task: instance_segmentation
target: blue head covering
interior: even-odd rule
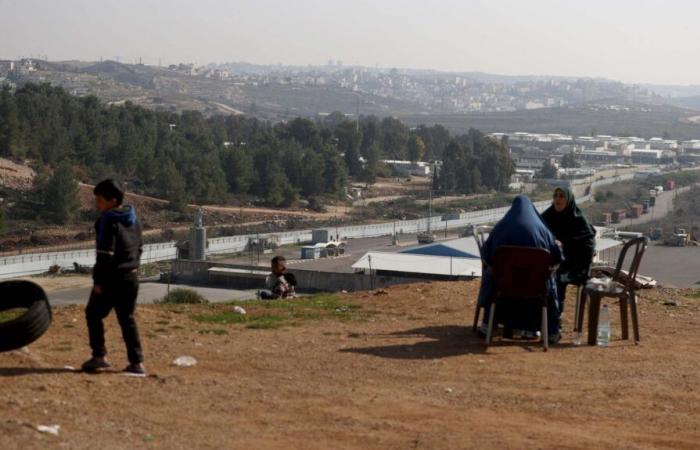
[[[510,209],[500,221],[495,225],[484,244],[483,255],[485,262],[492,267],[496,250],[502,246],[519,246],[545,249],[550,252],[553,264],[559,264],[563,259],[561,248],[557,244],[554,237],[528,197],[522,195],[515,198]],[[559,305],[554,276],[549,281],[549,304],[548,311],[550,332],[554,334],[559,333]],[[478,301],[481,306],[486,306],[493,289],[493,279],[491,271],[488,269],[484,271]],[[533,317],[520,317],[517,321],[510,323],[527,330],[537,330],[539,326],[539,317],[536,310]],[[488,320],[485,312],[484,321]]]
[[[511,208],[505,215],[494,227],[484,245],[484,255],[486,263],[491,265],[497,248],[506,245],[540,248],[550,251],[554,264],[559,262],[563,259],[560,247],[557,245],[554,237],[532,203],[527,196],[520,195],[513,200]]]

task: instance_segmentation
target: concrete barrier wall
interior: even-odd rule
[[[415,282],[426,282],[426,279],[392,276],[367,275],[356,273],[334,273],[303,269],[295,269],[290,271],[296,276],[299,290],[308,291],[330,292],[368,290],[399,284],[403,284]],[[213,275],[209,273],[209,268],[214,267],[231,268],[260,271],[261,267],[255,266],[231,264],[224,264],[211,261],[196,261],[181,260],[173,262],[173,281],[187,283],[225,286],[230,288],[249,289],[264,289],[264,279],[258,275],[245,276],[241,274],[231,275],[219,274]]]
[[[38,254],[29,254],[0,258],[0,278],[7,278],[45,273],[52,266],[58,265],[62,268],[72,268],[74,263],[91,266],[95,263],[95,250],[77,250],[75,251],[57,252]],[[178,254],[174,242],[144,245],[141,261],[143,263],[174,259]]]

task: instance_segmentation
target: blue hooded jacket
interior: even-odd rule
[[[133,206],[124,206],[103,212],[95,223],[96,239],[96,263],[92,273],[96,284],[105,284],[125,272],[130,272],[139,267],[142,250],[142,231]]]

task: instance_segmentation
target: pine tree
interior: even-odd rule
[[[473,192],[477,192],[482,188],[481,172],[477,164],[472,168],[471,173],[471,184],[472,182],[471,191]]]
[[[345,163],[347,167],[348,171],[351,176],[359,176],[362,171],[362,166],[359,159],[360,155],[360,149],[362,141],[362,135],[358,132],[356,124],[348,121],[344,121],[338,125],[335,131],[335,135],[338,140],[338,149],[344,156]]]
[[[6,230],[5,211],[3,206],[0,206],[0,235],[4,234]]]
[[[9,156],[17,154],[17,142],[19,138],[20,130],[20,125],[16,102],[8,87],[3,87],[0,93],[0,156]]]
[[[417,136],[411,136],[408,141],[407,151],[407,155],[408,159],[412,162],[422,161],[425,153],[426,146],[421,137]]]
[[[379,170],[380,158],[380,148],[378,143],[374,142],[373,144],[369,146],[366,152],[366,164],[364,170],[363,178],[365,182],[372,184],[376,181],[377,174]]]
[[[156,183],[158,187],[159,195],[170,202],[168,203],[173,210],[184,212],[186,209],[189,198],[186,191],[185,182],[183,178],[177,170],[173,162],[171,161],[163,166],[158,175]]]
[[[558,171],[556,167],[549,161],[551,160],[546,160],[538,173],[538,178],[549,179],[554,179],[558,178]]]
[[[43,189],[43,215],[49,222],[57,224],[66,224],[74,220],[80,206],[78,196],[79,188],[77,180],[75,178],[73,168],[67,163],[62,163],[55,171],[46,184]]]

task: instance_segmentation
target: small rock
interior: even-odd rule
[[[37,428],[38,431],[44,433],[55,435],[59,435],[60,427],[60,425],[38,425]]]
[[[448,387],[448,388],[445,389],[445,392],[448,393],[452,393],[453,391],[453,389]]]
[[[388,291],[387,291],[384,289],[379,289],[372,294],[376,296],[383,295],[388,295]]]
[[[663,303],[664,306],[680,306],[680,302],[677,300],[668,300]]]
[[[180,356],[173,361],[173,365],[180,367],[191,367],[197,364],[197,360],[194,358],[190,356]]]

